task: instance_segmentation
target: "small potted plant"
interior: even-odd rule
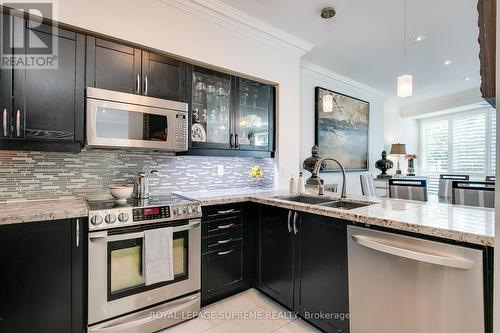
[[[406,154],[404,157],[408,162],[407,176],[415,176],[415,171],[414,162],[417,158],[417,154],[415,153],[409,153],[411,154]]]
[[[256,186],[255,184],[255,186],[258,187],[260,186],[260,182],[262,178],[264,175],[264,173],[260,165],[253,165],[249,173],[249,175],[253,178],[254,178]]]

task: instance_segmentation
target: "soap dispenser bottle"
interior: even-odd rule
[[[289,183],[289,191],[290,193],[295,194],[297,190],[296,183],[295,178],[294,180],[294,176],[292,173],[291,176]]]
[[[299,174],[299,176],[297,182],[297,192],[301,194],[305,192],[305,186],[303,174],[302,170]]]

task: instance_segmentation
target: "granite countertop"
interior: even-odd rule
[[[60,199],[48,200],[13,201],[11,202],[0,203],[0,225],[53,220],[68,219],[83,217],[88,216],[88,207],[84,199],[75,197],[66,197]]]
[[[495,210],[491,208],[472,207],[433,202],[425,202],[374,197],[356,196],[348,196],[347,201],[368,202],[372,205],[350,210],[344,210],[276,199],[275,196],[288,194],[289,193],[269,190],[246,189],[203,191],[195,192],[179,192],[183,195],[200,201],[203,206],[248,201],[327,216],[357,222],[432,236],[468,243],[490,246],[494,246],[495,226]],[[334,199],[338,199],[338,195],[328,195],[322,196]]]

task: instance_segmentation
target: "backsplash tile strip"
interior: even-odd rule
[[[265,175],[261,182],[262,187],[272,188],[274,184],[274,160],[270,158],[259,159],[255,158],[182,156],[174,156],[159,152],[142,152],[94,149],[83,151],[79,154],[44,152],[10,151],[0,151],[0,202],[16,200],[33,200],[58,198],[62,196],[80,196],[88,198],[97,198],[108,194],[108,186],[113,183],[133,183],[133,176],[139,171],[156,169],[160,173],[150,178],[151,196],[174,191],[192,191],[208,189],[242,188],[254,186],[254,181],[249,175],[250,168],[256,164],[261,165]],[[224,176],[217,176],[217,165],[224,165]]]

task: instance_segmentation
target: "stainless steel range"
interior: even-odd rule
[[[136,199],[121,203],[114,201],[89,201],[89,249],[88,332],[98,332],[105,333],[116,332],[125,333],[154,332],[190,318],[200,310],[201,231],[201,207],[199,202],[174,194],[142,200]],[[143,273],[144,230],[159,229],[173,226],[173,246],[172,253],[174,273],[174,280],[146,286]]]

